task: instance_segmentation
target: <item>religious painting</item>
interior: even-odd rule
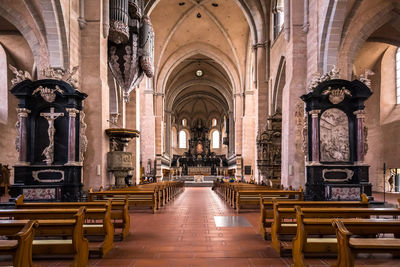
[[[342,111],[336,108],[332,108],[327,110],[321,115],[320,124],[320,143],[321,161],[326,162],[346,162],[350,160],[350,155],[348,119],[347,115]]]
[[[196,150],[197,154],[201,154],[203,151],[203,146],[201,141],[199,141],[196,147]]]

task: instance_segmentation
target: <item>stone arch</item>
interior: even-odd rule
[[[282,109],[282,98],[283,90],[285,86],[286,78],[286,61],[285,57],[282,56],[280,60],[278,68],[274,85],[273,96],[272,109],[272,113],[276,113],[275,112],[278,108]]]
[[[69,63],[68,46],[66,30],[64,21],[63,12],[60,0],[41,0],[40,5],[43,11],[43,15],[44,25],[46,31],[47,45],[48,46],[49,62],[52,67],[61,67],[67,69],[69,68]]]
[[[388,2],[384,4],[380,4],[370,11],[355,18],[354,23],[350,25],[346,36],[344,37],[338,58],[339,62],[339,67],[341,70],[341,74],[344,79],[351,79],[352,75],[352,66],[359,50],[370,35],[385,24],[391,21],[391,20],[400,19],[400,11],[399,4],[395,4],[392,2]]]
[[[337,65],[338,54],[341,42],[342,31],[346,16],[346,10],[347,0],[330,0],[327,5],[324,24],[322,29],[320,45],[319,47],[320,51],[320,57],[319,68],[323,73],[327,72],[332,69],[334,65]]]
[[[49,61],[48,52],[44,37],[39,35],[39,36],[35,34],[32,28],[26,22],[23,16],[22,16],[16,11],[12,9],[0,6],[0,16],[4,17],[8,21],[16,27],[25,39],[27,42],[33,55],[36,66],[48,65]]]
[[[229,77],[231,82],[233,92],[240,90],[242,82],[240,78],[240,72],[230,58],[222,51],[208,44],[202,43],[189,43],[178,50],[169,57],[161,68],[156,78],[156,91],[161,92],[165,92],[166,84],[170,75],[175,68],[177,66],[183,61],[188,58],[194,55],[199,54],[206,56],[216,61],[225,71]]]

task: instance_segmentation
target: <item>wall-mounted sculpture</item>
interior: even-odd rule
[[[154,71],[154,33],[150,19],[147,15],[143,15],[144,5],[144,0],[110,0],[110,29],[108,49],[109,57],[109,66],[114,77],[123,90],[124,94],[124,100],[128,103],[130,92],[134,90],[139,84],[143,78],[145,73],[148,78],[153,77]]]
[[[13,198],[23,193],[26,200],[42,200],[75,201],[81,198],[83,154],[86,150],[87,140],[84,134],[86,124],[83,121],[84,115],[82,109],[82,102],[88,96],[78,91],[76,87],[76,80],[73,76],[76,67],[72,72],[47,68],[41,74],[48,79],[33,81],[26,75],[21,76],[22,71],[14,72],[16,76],[14,86],[10,92],[19,99],[18,110],[16,148],[19,154],[19,161],[14,165],[15,176],[14,183],[10,188],[10,194]]]
[[[257,138],[257,166],[259,171],[259,175],[264,183],[280,184],[281,178],[281,143],[282,115],[279,109],[275,114],[267,118],[267,124],[264,131],[260,133]]]
[[[306,146],[307,160],[306,165],[307,177],[305,194],[307,199],[312,200],[353,200],[360,199],[360,194],[365,193],[371,196],[371,186],[368,172],[369,166],[364,163],[364,157],[367,151],[367,131],[364,122],[364,102],[370,97],[372,93],[366,84],[358,80],[350,81],[337,79],[338,73],[335,69],[329,73],[313,80],[310,85],[308,92],[300,98],[306,103],[307,121],[307,128],[306,138],[308,145]]]

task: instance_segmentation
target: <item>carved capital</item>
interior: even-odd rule
[[[355,115],[356,115],[357,120],[359,118],[364,119],[365,117],[365,110],[358,110],[352,113]]]
[[[25,108],[17,108],[18,117],[28,117],[28,114],[32,112],[31,111]]]
[[[321,110],[313,110],[309,111],[309,113],[312,117],[313,118],[317,118],[318,116],[319,113],[320,115]]]
[[[75,118],[77,113],[79,113],[79,110],[78,110],[74,108],[66,108],[66,110],[69,114],[69,117],[71,117]]]

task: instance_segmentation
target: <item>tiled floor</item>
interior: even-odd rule
[[[247,212],[239,214],[244,218],[238,220],[228,219],[236,227],[216,227],[214,216],[236,216],[233,210],[228,206],[209,188],[186,188],[184,193],[155,214],[132,211],[131,216],[131,234],[124,242],[115,242],[115,247],[104,259],[90,259],[90,266],[116,266],[120,267],[131,266],[169,266],[173,267],[186,266],[290,266],[291,258],[280,258],[271,248],[269,242],[263,240],[258,233],[258,212]],[[390,258],[376,259],[370,257],[363,259],[358,259],[356,263],[361,265],[376,266],[400,266],[400,260],[394,260]],[[42,266],[68,266],[71,262],[70,260],[34,261]],[[306,259],[310,266],[328,266],[336,259]],[[244,217],[252,226],[246,228]]]

